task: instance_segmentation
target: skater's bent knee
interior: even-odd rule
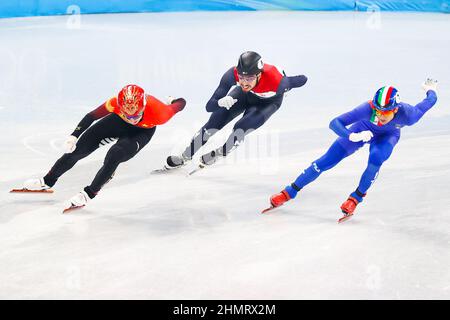
[[[378,167],[382,165],[387,159],[388,158],[379,153],[374,153],[369,156],[369,164],[371,164]]]
[[[66,153],[63,157],[65,161],[74,162],[76,162],[84,158],[90,154],[91,153],[81,150],[77,150],[77,148],[74,152],[70,153]]]
[[[108,152],[105,158],[105,163],[119,163],[125,161],[126,158],[128,153],[122,146],[118,145],[114,145]]]
[[[334,167],[340,160],[330,156],[325,156],[321,158],[312,163],[312,165],[317,172],[327,171],[328,170]]]

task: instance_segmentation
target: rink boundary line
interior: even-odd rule
[[[42,156],[46,156],[46,154],[30,146],[28,142],[30,139],[35,137],[35,135],[29,135],[31,136],[27,136],[23,138],[22,139],[22,143],[26,148],[34,153],[35,153]]]

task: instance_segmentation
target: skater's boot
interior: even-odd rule
[[[33,178],[35,179],[30,179],[26,180],[23,184],[23,188],[26,190],[33,191],[42,191],[50,189],[50,186],[49,186],[45,183],[43,178]]]
[[[208,166],[214,164],[219,158],[223,157],[223,154],[222,147],[205,154],[201,156],[200,161],[201,164],[205,166]]]
[[[357,189],[352,193],[351,193],[348,199],[341,205],[341,209],[344,214],[347,215],[352,215],[354,212],[358,204],[363,201],[363,199],[366,195],[367,194],[361,192]]]
[[[361,193],[358,189],[356,191],[352,193],[346,201],[341,205],[340,209],[341,209],[343,214],[345,214],[337,221],[340,223],[345,221],[351,218],[353,215],[358,204],[363,201],[363,196],[364,198],[366,194]]]
[[[270,197],[270,202],[273,208],[274,207],[278,207],[282,205],[286,202],[290,200],[291,198],[287,191],[285,190],[284,190],[279,193],[275,194]]]
[[[87,193],[83,190],[75,195],[71,198],[68,201],[63,212],[66,212],[75,209],[81,208],[85,206],[89,201],[91,199]]]
[[[171,170],[183,167],[185,165],[192,159],[183,154],[182,154],[178,156],[176,155],[170,156],[166,159],[166,163],[163,167],[167,170]]]
[[[341,206],[342,213],[344,213],[344,215],[353,215],[354,212],[359,202],[358,200],[350,196]]]
[[[285,190],[284,190],[279,193],[275,194],[270,197],[270,207],[263,210],[262,211],[261,213],[265,213],[270,211],[274,209],[283,205],[283,204],[291,199],[291,197],[287,191]]]
[[[71,204],[78,207],[85,206],[88,202],[91,199],[85,191],[82,191],[78,193],[69,200]]]

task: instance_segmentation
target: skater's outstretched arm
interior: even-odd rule
[[[165,123],[169,120],[178,112],[184,109],[186,103],[185,99],[181,98],[173,99],[175,100],[170,101],[170,104],[165,104],[151,95],[147,103],[149,104],[147,108],[148,110],[149,116],[152,120],[152,125],[160,125]]]
[[[435,90],[428,90],[426,93],[426,98],[415,106],[413,106],[403,103],[403,108],[407,121],[407,125],[412,125],[418,122],[422,118],[424,114],[434,106],[437,100],[437,96]]]
[[[222,98],[227,95],[232,86],[236,85],[236,81],[234,75],[234,67],[232,67],[223,75],[219,84],[219,85],[208,102],[207,101],[206,108],[207,112],[213,112],[218,110],[221,108],[218,104],[218,100]],[[231,91],[230,95],[236,98]],[[240,90],[240,87],[236,87],[237,90]]]
[[[85,115],[70,136],[65,139],[63,146],[66,153],[71,153],[75,150],[77,141],[81,134],[87,130],[93,122],[99,119],[104,117],[113,111],[111,104],[111,100],[116,98],[111,98],[106,102],[101,105],[94,110]]]
[[[349,138],[349,136],[352,132],[345,127],[350,125],[360,120],[370,118],[372,111],[369,102],[365,102],[351,111],[343,114],[335,118],[330,122],[329,127],[332,130],[339,136],[345,138]]]
[[[95,121],[106,116],[107,115],[113,111],[108,110],[107,106],[106,106],[109,101],[107,101],[94,110],[85,115],[71,135],[77,138]]]
[[[284,76],[281,81],[277,91],[277,94],[281,94],[290,90],[294,88],[302,87],[307,81],[309,79],[304,75],[299,75],[295,76]]]

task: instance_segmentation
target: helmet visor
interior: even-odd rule
[[[251,82],[256,81],[257,77],[257,75],[246,75],[238,74],[238,78],[240,81],[247,82]]]
[[[394,111],[393,109],[389,110],[382,110],[376,109],[377,116],[378,115],[380,115],[387,116],[395,112]]]

